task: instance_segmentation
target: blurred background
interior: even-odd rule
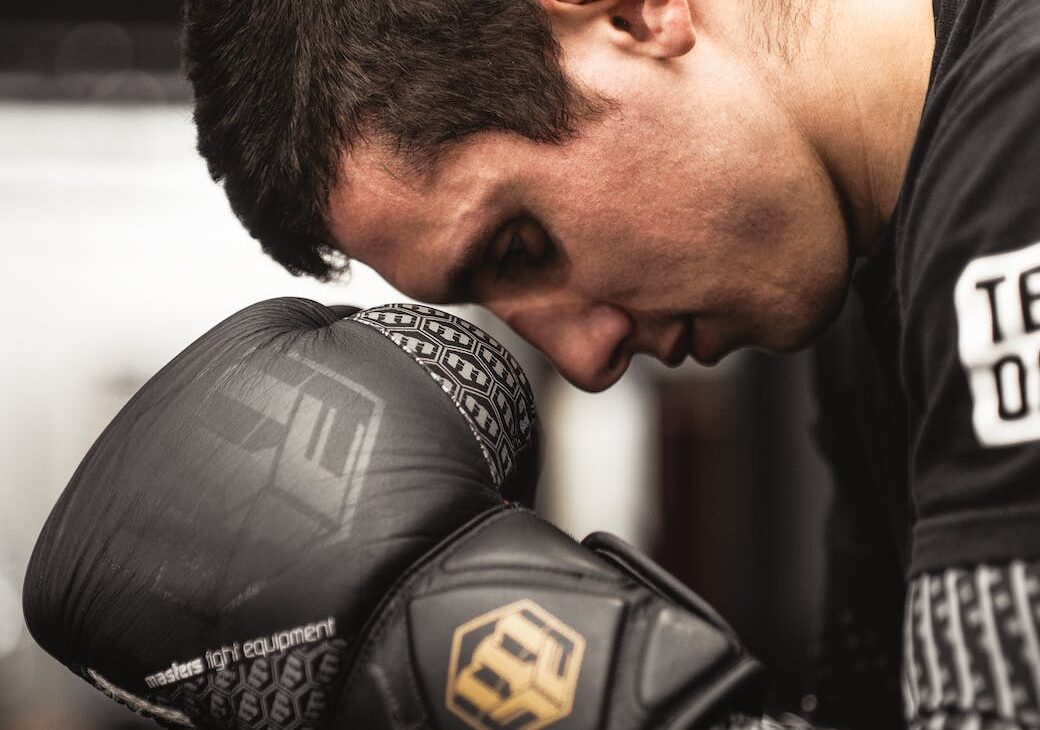
[[[4,350],[0,365],[0,728],[4,730],[152,727],[101,696],[34,647],[21,618],[20,596],[24,567],[48,511],[97,434],[138,387],[170,358],[220,319],[248,304],[271,296],[298,295],[329,303],[368,305],[403,299],[370,271],[358,265],[347,282],[329,286],[291,277],[259,253],[259,246],[242,231],[195,151],[189,90],[178,73],[178,1],[6,0],[0,6],[0,303]],[[771,670],[771,703],[793,711],[807,703],[807,662],[820,594],[822,523],[830,485],[809,438],[813,419],[806,358],[740,353],[710,371],[691,364],[673,371],[639,361],[616,387],[595,397],[580,393],[560,380],[542,360],[479,309],[460,312],[491,330],[519,356],[534,382],[549,444],[539,499],[539,511],[578,538],[595,529],[608,529],[634,542],[714,604]]]

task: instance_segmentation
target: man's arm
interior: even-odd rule
[[[1016,730],[1040,726],[1040,562],[1015,561],[1000,565],[984,565],[925,573],[912,581],[907,594],[904,630],[903,690],[908,729],[913,730]],[[810,730],[793,718],[781,721],[736,716],[718,730]]]
[[[1040,648],[1037,619],[1040,608],[1040,563],[1015,561],[1000,565],[983,565],[972,568],[953,568],[920,576],[911,583],[907,598],[904,645],[904,694],[910,728],[972,729],[983,730],[1040,726]]]

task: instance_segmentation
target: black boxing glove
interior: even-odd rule
[[[167,725],[230,728],[673,728],[698,726],[721,711],[753,708],[759,668],[720,619],[687,590],[614,537],[594,536],[583,547],[511,501],[531,498],[537,468],[537,428],[528,384],[512,357],[486,334],[460,319],[427,307],[393,304],[348,317],[304,299],[262,302],[235,315],[198,340],[142,388],[94,444],[46,523],[27,571],[24,600],[27,623],[37,641],[66,665],[115,698]]]

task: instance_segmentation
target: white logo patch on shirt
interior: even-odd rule
[[[1040,242],[1014,251],[977,258],[969,263],[958,280],[954,296],[959,328],[958,347],[961,361],[967,372],[973,401],[973,425],[976,436],[982,445],[991,447],[1011,445],[1040,439]]]

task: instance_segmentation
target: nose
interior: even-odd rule
[[[607,303],[556,303],[502,305],[488,307],[522,337],[544,353],[563,376],[578,388],[591,392],[604,390],[616,382],[627,369],[632,353],[627,351],[626,342],[634,332],[634,323],[630,315],[620,308]]]

